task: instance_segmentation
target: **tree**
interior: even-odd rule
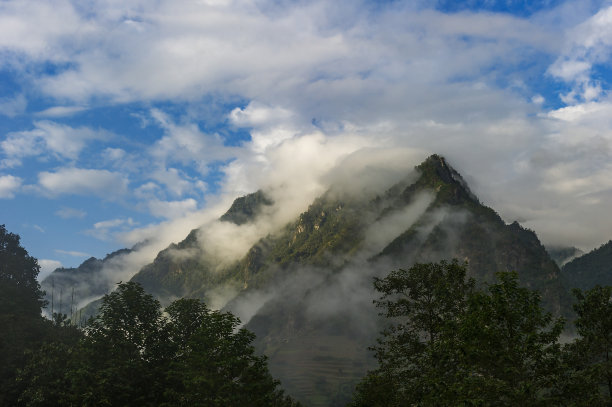
[[[149,406],[157,405],[162,396],[165,387],[162,362],[166,356],[161,351],[162,331],[164,322],[160,303],[144,291],[141,286],[133,282],[119,284],[115,291],[103,297],[100,314],[89,322],[85,329],[85,335],[73,357],[67,373],[71,384],[72,402],[76,405],[99,405],[128,406],[132,405]]]
[[[5,225],[0,225],[0,327],[0,392],[0,405],[15,405],[18,392],[15,381],[17,369],[25,363],[25,350],[36,348],[45,336],[46,326],[41,315],[41,308],[44,304],[42,298],[43,294],[36,279],[39,272],[39,266],[37,260],[29,255],[27,251],[20,245],[20,236],[6,231]]]
[[[278,389],[278,383],[269,375],[265,357],[256,356],[251,345],[254,334],[244,329],[238,329],[241,322],[232,314],[209,310],[202,301],[187,299],[177,300],[166,308],[166,315],[162,314],[161,305],[136,282],[120,283],[115,291],[103,298],[99,315],[87,324],[84,337],[70,356],[65,375],[70,387],[66,398],[72,405],[153,406],[293,406],[293,402]],[[33,398],[47,390],[29,391]],[[40,365],[45,359],[39,359]]]
[[[486,292],[475,292],[470,295],[467,310],[459,325],[459,335],[463,356],[461,360],[462,380],[457,381],[457,393],[467,402],[478,404],[515,406],[548,405],[556,401],[554,388],[560,367],[560,347],[558,339],[564,325],[563,318],[553,320],[552,315],[541,308],[539,293],[519,286],[517,273],[502,272],[497,274],[498,283],[490,285]]]
[[[466,266],[453,263],[417,264],[408,270],[393,271],[386,278],[376,280],[374,285],[383,294],[377,305],[385,311],[381,314],[393,322],[383,333],[374,349],[380,366],[358,385],[353,406],[464,405],[488,405],[511,406],[549,405],[558,400],[554,385],[560,371],[560,347],[557,341],[564,324],[562,319],[553,320],[551,315],[541,309],[539,294],[526,288],[519,287],[517,273],[497,273],[498,282],[489,286],[486,291],[474,289],[474,282],[466,279]]]
[[[209,310],[201,301],[193,299],[182,299],[174,302],[166,309],[169,319],[167,331],[174,348],[174,359],[169,372],[173,385],[169,386],[170,405],[207,406],[262,406],[292,406],[296,404],[278,389],[279,382],[273,379],[268,371],[265,356],[256,356],[251,344],[255,337],[253,333],[240,327],[240,320],[232,314]]]
[[[598,286],[586,291],[574,288],[573,292],[577,300],[574,306],[577,316],[575,323],[579,337],[565,347],[566,374],[562,377],[563,395],[568,401],[568,405],[597,406],[609,406],[612,402],[612,286]]]
[[[375,305],[382,309],[381,315],[389,320],[389,325],[382,333],[377,345],[373,348],[380,367],[369,374],[358,387],[354,404],[360,406],[403,406],[438,398],[453,398],[448,392],[447,378],[454,378],[456,367],[452,353],[458,346],[449,346],[456,336],[457,324],[467,305],[467,297],[474,287],[474,281],[466,279],[466,266],[454,261],[449,263],[416,264],[408,270],[393,271],[383,279],[375,279],[374,286],[382,295]],[[446,346],[438,346],[443,342]]]

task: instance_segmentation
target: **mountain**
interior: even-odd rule
[[[570,288],[579,288],[583,290],[591,289],[596,285],[612,285],[612,241],[610,241],[588,253],[574,259],[563,266],[561,273],[567,287]]]
[[[586,253],[581,250],[575,247],[568,247],[554,246],[552,247],[547,247],[547,250],[551,258],[556,262],[559,267],[563,267],[567,263],[578,257]]]
[[[287,392],[309,406],[345,405],[354,385],[373,364],[372,356],[367,348],[374,343],[382,324],[371,301],[377,297],[372,287],[372,278],[415,263],[457,258],[469,263],[469,274],[482,284],[493,281],[495,271],[516,270],[523,285],[540,291],[545,307],[557,315],[569,315],[570,299],[561,282],[559,269],[533,232],[516,223],[506,224],[495,211],[479,202],[464,180],[443,157],[432,155],[402,180],[381,193],[360,192],[359,188],[332,187],[295,220],[255,241],[241,257],[232,259],[217,255],[211,247],[210,231],[194,229],[183,241],[160,252],[154,262],[144,267],[132,278],[165,302],[184,296],[203,298],[213,306],[236,313],[257,336],[256,347],[268,356],[271,373],[280,378]],[[261,214],[274,209],[274,201],[262,191],[237,199],[219,222],[225,232],[234,233],[236,245],[241,235],[258,226]],[[359,184],[357,174],[352,182]]]
[[[41,282],[41,287],[45,292],[45,299],[48,303],[47,311],[67,314],[71,319],[76,320],[71,314],[94,299],[99,298],[113,289],[118,282],[108,278],[108,274],[102,273],[103,269],[118,267],[118,260],[133,251],[129,249],[121,249],[109,254],[103,259],[98,259],[94,257],[89,258],[76,268],[57,268]]]

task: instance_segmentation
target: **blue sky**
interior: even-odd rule
[[[268,186],[297,184],[295,201],[308,199],[325,186],[325,177],[343,157],[373,148],[444,154],[468,180],[485,203],[497,209],[506,221],[518,220],[537,232],[545,243],[576,245],[587,250],[612,238],[612,221],[608,213],[612,195],[612,103],[609,92],[612,76],[612,3],[608,1],[350,1],[198,0],[52,1],[9,0],[0,2],[0,223],[22,236],[22,242],[47,272],[56,266],[75,266],[90,256],[98,257],[144,240],[155,243],[143,262],[150,261],[153,253],[223,211],[234,197]]]

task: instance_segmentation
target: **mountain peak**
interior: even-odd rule
[[[231,207],[225,214],[221,216],[220,220],[233,223],[237,225],[241,225],[250,221],[256,216],[263,206],[269,206],[273,204],[273,201],[268,197],[267,197],[263,191],[259,190],[255,192],[235,199]]]
[[[415,188],[421,189],[426,188],[432,189],[438,192],[438,199],[450,204],[459,204],[467,202],[480,203],[478,199],[472,192],[463,178],[447,161],[443,156],[433,154],[427,158],[424,162],[417,166],[416,169],[421,175],[417,183],[410,187],[412,193]]]

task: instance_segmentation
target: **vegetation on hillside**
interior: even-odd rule
[[[375,280],[375,287],[382,295],[376,303],[389,323],[374,347],[379,366],[368,374],[357,387],[352,406],[372,407],[462,405],[469,406],[607,406],[612,402],[612,363],[610,357],[612,338],[612,287],[598,287],[586,292],[575,290],[578,338],[564,346],[558,341],[565,321],[561,318],[555,319],[541,308],[539,293],[519,285],[517,273],[497,273],[497,281],[484,289],[475,289],[474,281],[466,278],[466,266],[455,261],[451,263],[417,264],[407,270],[392,271],[387,277]]]

